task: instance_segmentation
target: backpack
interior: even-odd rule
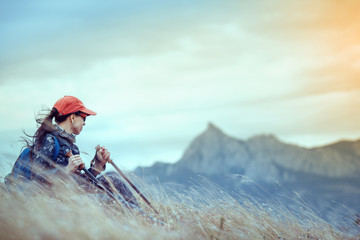
[[[31,156],[32,149],[30,147],[26,147],[22,152],[16,161],[13,167],[12,172],[13,173],[9,174],[13,179],[19,179],[27,181],[32,180],[32,178],[34,174],[32,170],[32,162],[33,160]],[[60,150],[60,146],[58,140],[55,136],[52,136],[55,142],[55,149],[54,155],[52,158],[53,161],[56,160]]]

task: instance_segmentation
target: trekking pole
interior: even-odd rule
[[[92,174],[84,167],[83,168],[79,170],[83,170],[90,179],[93,180],[93,181],[98,188],[104,191],[112,198],[121,206],[123,205],[120,203],[118,198],[116,198],[114,194],[106,187]],[[140,212],[139,213],[148,218],[151,222],[155,222],[162,225],[162,226],[166,224],[161,220],[155,218],[145,214],[141,209],[141,208],[125,201],[122,197],[120,200],[124,202],[122,203],[126,203],[125,207],[126,206],[129,210],[133,210],[130,208],[136,209]],[[73,155],[71,149],[66,155],[66,157],[70,157]],[[153,208],[156,213],[158,214],[158,212]]]
[[[140,196],[154,212],[158,215],[160,214],[158,212],[148,200],[138,189],[126,176],[117,166],[113,161],[114,160],[110,159],[108,161],[117,171],[130,185]],[[98,150],[100,147],[98,144],[95,149],[98,151]]]
[[[79,170],[83,170],[90,179],[94,182],[96,186],[104,191],[112,198],[117,201],[119,201],[118,200],[113,193],[104,186],[99,180],[95,178],[95,176],[88,171],[84,166],[83,168]],[[74,155],[73,154],[71,150],[66,154],[66,157],[70,157]]]

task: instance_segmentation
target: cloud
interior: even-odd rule
[[[25,74],[27,79],[46,79],[54,75],[61,75],[81,72],[99,62],[109,59],[122,57],[154,55],[165,54],[172,51],[188,51],[186,42],[195,43],[198,48],[195,54],[203,59],[223,59],[222,61],[229,64],[229,57],[242,50],[240,44],[236,44],[237,39],[245,42],[246,37],[240,39],[235,34],[231,34],[231,22],[222,31],[221,19],[213,19],[207,10],[222,17],[224,13],[219,14],[214,8],[214,4],[201,5],[196,12],[196,4],[189,3],[166,4],[162,1],[158,1],[149,9],[147,4],[141,5],[136,2],[132,3],[124,2],[120,4],[115,2],[104,4],[76,4],[70,8],[66,3],[54,6],[49,4],[30,4],[23,6],[18,6],[21,10],[16,12],[14,7],[9,11],[19,15],[17,20],[10,15],[5,19],[7,27],[3,25],[1,32],[8,37],[3,40],[4,51],[0,61],[0,81],[21,80]],[[233,25],[233,29],[239,32],[239,26]],[[23,32],[24,24],[27,30]]]

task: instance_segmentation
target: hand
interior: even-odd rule
[[[95,163],[95,167],[98,168],[103,169],[106,164],[110,159],[110,152],[103,146],[99,148],[98,147],[96,154]]]
[[[69,158],[68,162],[68,166],[67,164],[66,169],[69,172],[75,172],[79,169],[81,169],[85,167],[85,163],[82,160],[80,156],[81,155],[73,155]]]

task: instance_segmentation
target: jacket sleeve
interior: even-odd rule
[[[91,162],[90,168],[87,170],[96,177],[96,176],[100,174],[100,172],[104,171],[106,169],[106,165],[104,165],[102,169],[99,169],[95,168],[95,161],[100,161],[97,158],[97,152],[95,152],[95,155],[92,161]]]
[[[52,177],[52,175],[59,174],[59,169],[55,162],[52,159],[54,158],[55,150],[55,141],[53,137],[49,134],[47,134],[45,138],[45,140],[40,149],[34,152],[33,157],[32,171],[34,174],[34,178],[42,181],[42,182],[46,181],[47,178]]]

